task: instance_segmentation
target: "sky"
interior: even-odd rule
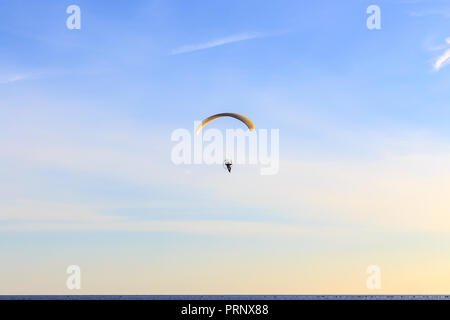
[[[450,130],[448,125],[450,93],[450,2],[437,0],[267,1],[102,1],[36,1],[4,0],[0,4],[0,294],[444,294],[450,292],[450,196]],[[251,118],[256,128],[280,130],[280,163],[277,175],[261,176],[258,166],[234,166],[231,175],[216,165],[175,165],[171,160],[171,132],[182,127],[193,131],[193,122],[219,112],[238,112]],[[81,267],[81,290],[69,290],[66,285],[68,265]],[[370,4],[381,7],[381,30],[369,30],[366,24]],[[67,7],[74,4],[81,9],[81,29],[67,29]],[[375,290],[367,287],[367,266],[379,266],[382,288]],[[242,127],[234,120],[222,119],[209,125],[218,129]]]

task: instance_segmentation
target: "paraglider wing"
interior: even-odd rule
[[[197,136],[204,126],[205,126],[210,122],[218,118],[225,117],[232,117],[243,122],[249,129],[251,131],[255,130],[254,129],[254,125],[250,119],[242,115],[235,113],[221,113],[214,115],[207,118],[203,120],[201,124],[196,128],[196,134]]]

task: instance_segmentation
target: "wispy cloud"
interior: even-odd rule
[[[434,65],[434,69],[437,71],[438,71],[443,67],[449,64],[450,64],[450,49],[446,51],[445,52],[445,53],[439,57],[436,61]]]
[[[442,16],[446,18],[450,18],[450,9],[434,9],[436,10],[417,11],[410,12],[410,16],[415,17],[423,17],[427,16],[432,15]]]
[[[5,231],[59,231],[63,230],[80,231],[96,230],[125,231],[143,231],[174,232],[204,234],[221,234],[246,235],[251,234],[296,235],[313,234],[317,235],[329,233],[335,230],[331,228],[322,228],[322,231],[314,230],[297,225],[287,224],[238,221],[156,221],[132,222],[124,220],[115,222],[104,219],[107,221],[72,221],[71,223],[51,222],[39,222],[33,221],[23,224],[6,224],[0,225],[0,230]]]
[[[442,55],[438,57],[434,64],[434,68],[437,72],[438,71],[443,67],[449,64],[450,64],[450,49],[447,49]],[[450,45],[450,37],[446,39],[447,47]]]
[[[14,75],[10,75],[2,77],[0,77],[0,84],[6,84],[15,82],[19,81],[24,80],[30,77],[28,74],[16,74]]]
[[[270,36],[275,34],[266,34],[254,32],[255,33],[244,33],[233,35],[226,37],[213,40],[205,43],[190,45],[186,45],[172,50],[170,54],[174,55],[192,52],[211,48],[237,42],[248,40]]]

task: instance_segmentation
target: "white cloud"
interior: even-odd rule
[[[226,37],[213,40],[202,44],[186,45],[171,51],[171,54],[174,55],[191,52],[201,50],[207,49],[232,43],[237,42],[253,39],[260,38],[267,36],[267,35],[259,33],[243,33]]]
[[[442,68],[450,63],[450,51],[449,47],[450,43],[450,37],[445,38],[445,42],[438,45],[432,45],[428,43],[426,46],[427,50],[432,51],[437,51],[446,50],[438,57],[437,57],[433,64],[433,70],[438,71]]]
[[[410,12],[410,16],[415,17],[423,17],[427,16],[434,15],[442,16],[446,18],[450,18],[450,10],[448,9],[437,9],[435,10],[417,11]]]
[[[47,221],[41,222],[31,221],[19,224],[0,224],[0,231],[82,231],[94,230],[125,231],[144,231],[167,232],[175,232],[205,234],[224,234],[229,235],[244,234],[275,234],[284,235],[307,234],[321,234],[326,235],[333,231],[328,228],[322,228],[320,232],[314,231],[309,228],[298,225],[260,222],[236,221],[210,221],[206,220],[188,221],[128,221],[125,219],[116,222],[106,219],[97,221],[93,220],[87,221],[73,221],[64,223]]]
[[[15,74],[17,75],[12,75],[0,78],[0,84],[6,84],[15,82],[23,80],[29,78],[29,75],[23,74]]]
[[[449,64],[450,62],[450,49],[444,52],[444,54],[439,57],[438,58],[434,64],[434,68],[437,72],[438,71],[443,67]]]

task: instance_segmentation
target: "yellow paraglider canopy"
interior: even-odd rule
[[[204,126],[205,126],[210,122],[218,118],[225,117],[232,117],[241,121],[248,127],[250,131],[254,131],[254,125],[250,119],[240,114],[234,113],[218,113],[220,114],[213,115],[203,120],[201,124],[197,127],[195,132],[197,136]]]

